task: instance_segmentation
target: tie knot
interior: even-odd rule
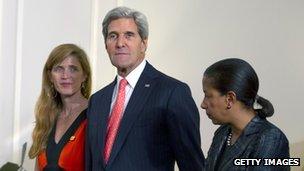
[[[128,82],[124,77],[121,81],[120,79],[119,88],[120,89],[125,88],[128,83]]]

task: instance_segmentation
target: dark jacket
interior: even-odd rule
[[[89,105],[87,114],[88,118],[87,132],[86,159],[86,171],[173,171],[175,160],[177,163],[180,171],[199,171],[203,170],[204,164],[204,157],[201,148],[199,125],[199,112],[193,99],[189,88],[186,84],[165,75],[155,69],[148,63],[147,63],[136,85],[123,115],[115,142],[107,165],[104,164],[103,153],[106,129],[112,96],[116,80],[92,96]]]
[[[222,163],[219,168],[217,162],[220,157],[222,149],[226,146],[226,140],[228,135],[230,131],[230,126],[226,125],[220,126],[216,132],[215,132],[212,144],[208,152],[207,163],[206,163],[208,171],[219,170],[260,170],[290,170],[290,168],[282,166],[278,167],[274,166],[264,166],[264,158],[289,158],[289,144],[287,139],[283,132],[278,128],[274,125],[269,122],[265,119],[260,118],[259,116],[255,116],[249,123],[245,128],[243,132],[236,142],[231,147],[227,153],[226,157],[221,159]],[[261,159],[261,162],[259,166],[234,166],[234,159],[241,159],[239,158]]]

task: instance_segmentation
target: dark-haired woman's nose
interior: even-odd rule
[[[208,106],[204,103],[204,99],[201,104],[201,108],[204,109],[208,108],[206,107]]]

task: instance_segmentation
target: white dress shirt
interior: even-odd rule
[[[132,94],[135,87],[138,81],[140,76],[144,69],[146,64],[146,60],[144,59],[134,70],[129,73],[125,79],[126,79],[128,83],[125,90],[126,94],[125,99],[123,113],[124,113],[126,107]],[[112,98],[110,114],[111,114],[112,110],[113,107],[117,97],[119,84],[120,80],[124,78],[117,74],[117,80],[116,85],[115,85],[113,94]]]

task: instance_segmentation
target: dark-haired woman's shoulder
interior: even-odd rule
[[[258,144],[256,152],[256,157],[261,158],[288,158],[289,156],[289,144],[288,140],[286,136],[278,127],[271,123],[267,120],[266,119],[258,118],[257,120],[259,127],[260,127]]]

